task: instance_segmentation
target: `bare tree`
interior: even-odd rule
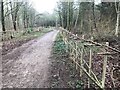
[[[17,30],[16,27],[17,29],[16,25],[18,12],[20,8],[23,3],[21,2],[22,3],[18,2],[14,2],[13,4],[10,0],[10,6],[11,10],[10,8],[11,12],[12,19],[14,30],[16,31]]]
[[[3,33],[5,33],[6,29],[5,31],[5,27],[4,14],[4,7],[3,2],[4,4],[3,0],[1,0],[0,5],[1,3],[1,17],[2,29]]]
[[[115,3],[116,10],[117,16],[116,26],[115,30],[115,34],[118,38],[119,29],[119,25],[120,15],[120,0],[119,0],[118,5],[117,7],[116,2]]]
[[[93,1],[92,9],[93,11],[93,23],[94,25],[93,26],[95,31],[98,33],[97,27],[96,24],[95,11],[95,9],[94,0]]]

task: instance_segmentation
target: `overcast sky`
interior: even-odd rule
[[[60,0],[32,0],[33,4],[32,2],[34,8],[39,12],[41,13],[46,12],[52,13],[56,5],[56,2]]]
[[[54,9],[56,6],[56,2],[60,1],[58,0],[29,0],[32,1],[33,7],[40,13],[47,12],[52,13]],[[96,3],[98,3],[102,0],[95,0]]]

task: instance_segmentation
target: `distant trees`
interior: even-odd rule
[[[74,0],[72,2],[71,0],[67,2],[63,0],[59,2],[58,5],[58,11],[57,9],[59,16],[60,25],[69,30],[73,32],[89,31],[90,30],[86,27],[89,27],[91,17],[92,18],[93,17],[92,21],[93,20],[94,22],[94,27],[96,30],[96,25],[94,11],[94,2],[93,4],[89,2],[81,2],[77,1],[79,2],[74,2]],[[92,9],[93,11],[93,16],[92,15]],[[80,30],[75,30],[78,29]],[[92,8],[93,5],[93,9]],[[90,28],[91,30],[91,27]]]
[[[10,13],[12,17],[13,27],[15,31],[17,30],[16,25],[18,13],[20,8],[22,4],[22,2],[13,2],[11,1],[9,2],[10,6]]]
[[[119,31],[119,27],[120,23],[118,22],[120,22],[119,17],[120,19],[120,12],[119,14],[120,10],[119,12],[120,8],[120,1],[118,2],[102,2],[101,4],[97,5],[97,9],[100,11],[101,15],[101,21],[105,21],[106,19],[106,22],[110,22],[108,24],[110,30],[111,28],[111,33],[114,29],[115,35],[116,36],[118,37],[119,32],[117,31]]]
[[[91,26],[91,19],[93,22],[93,19],[92,12],[93,14],[92,9],[92,3],[88,2],[78,2],[79,6],[79,11],[78,22],[77,26],[78,25],[80,29],[77,29],[81,31],[80,32],[85,33],[91,31],[91,29],[92,28],[93,28],[93,24],[92,27],[91,28]],[[80,31],[76,31],[78,32]]]
[[[18,25],[19,27],[19,23],[22,23],[21,18],[20,16],[24,14],[23,12],[22,14],[22,8],[25,4],[25,2],[17,2],[19,1],[14,2],[13,0],[4,1],[2,0],[1,3],[1,18],[2,26],[4,27],[3,30],[4,32],[6,27],[6,29],[12,29],[13,28],[16,32],[17,30],[17,23]],[[29,11],[24,11],[27,12]],[[4,2],[4,6],[3,4]]]
[[[95,10],[95,6],[94,2],[95,4],[94,0],[93,0],[92,9],[93,13],[92,11],[93,15],[93,25],[94,29],[98,34],[98,31],[96,23]]]
[[[60,19],[60,25],[63,26],[63,27],[69,29],[67,30],[71,30],[71,29],[73,26],[73,20],[74,22],[73,18],[74,6],[73,7],[74,3],[75,2],[59,2],[58,5],[58,11],[57,9]]]
[[[95,2],[82,2],[71,0],[66,1],[62,0],[60,0],[58,3],[56,12],[57,11],[59,17],[59,21],[58,19],[60,26],[61,26],[75,33],[84,33],[88,32],[92,34],[97,34],[105,32],[106,33],[113,33],[117,36],[119,35],[120,15],[120,2],[103,2],[97,5],[95,5]],[[1,18],[2,30],[5,31],[5,29],[8,30],[12,30],[16,31],[20,29],[24,29],[36,27],[41,26],[55,26],[56,20],[56,15],[55,13],[51,15],[47,13],[40,14],[34,9],[30,3],[23,0],[22,2],[14,2],[14,0],[9,0],[5,1],[1,0],[2,2],[0,2],[1,8],[0,6],[1,14],[0,12]]]
[[[39,14],[33,7],[31,3],[30,5],[30,2],[22,0],[21,1],[21,2],[18,0],[10,0],[4,1],[6,0],[1,0],[0,5],[1,6],[0,9],[1,23],[2,27],[2,31],[4,31],[4,33],[9,30],[12,31],[10,30],[15,31],[24,30],[24,31],[28,29],[29,28],[38,27],[43,26],[47,27],[48,26],[55,26],[56,18],[55,20],[55,15],[47,14],[49,13],[45,14],[47,13]]]
[[[118,36],[119,32],[120,18],[120,2],[102,2],[95,6],[95,1],[93,0],[94,2],[85,2],[75,1],[67,0],[69,1],[64,0],[60,0],[58,3],[58,9],[57,11],[59,15],[59,22],[61,26],[71,31],[76,32],[83,33],[90,32],[91,34],[98,35],[101,33],[103,36],[103,32],[105,35],[109,33],[113,34],[114,31],[116,36]]]
[[[56,23],[56,14],[55,13],[51,14],[50,14],[46,12],[45,13],[39,14],[35,16],[35,22],[34,23],[38,26],[48,27],[49,26],[57,26],[55,25]]]

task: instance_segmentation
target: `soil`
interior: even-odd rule
[[[75,71],[75,67],[71,66],[74,65],[72,63],[66,55],[64,56],[60,56],[54,55],[51,60],[51,67],[49,71],[51,71],[50,83],[50,87],[53,88],[76,88],[76,84],[77,82],[75,81],[80,80],[79,75],[78,77],[79,74]]]
[[[82,83],[80,83],[81,80],[79,76],[79,72],[75,69],[75,65],[72,61],[72,60],[69,59],[69,54],[64,52],[67,52],[65,51],[65,47],[61,49],[60,48],[59,44],[64,42],[60,41],[62,40],[57,40],[54,45],[52,53],[52,56],[50,60],[51,62],[51,68],[49,70],[51,73],[51,75],[49,79],[50,83],[50,87],[53,88],[70,88],[68,89],[72,88],[70,89],[74,88],[78,88],[77,86],[79,82],[79,87],[82,87]],[[63,44],[60,45],[63,46]]]
[[[6,54],[2,56],[2,80],[3,88],[40,88],[49,87],[50,83],[48,82],[50,74],[49,69],[51,65],[50,64],[50,60],[52,47],[56,36],[58,32],[59,31],[54,30],[54,31],[48,33],[41,37],[30,41],[17,48],[16,48],[7,54]]]
[[[53,88],[84,88],[84,89],[88,87],[88,79],[86,75],[86,74],[83,73],[83,75],[80,79],[79,73],[79,69],[77,70],[75,69],[75,65],[71,60],[69,57],[69,54],[65,53],[61,54],[61,55],[57,52],[58,53],[54,52],[53,51],[53,55],[51,60],[52,64],[51,68],[52,66],[51,75],[52,76],[50,80],[51,81],[51,85],[49,85]],[[120,73],[120,66],[119,68],[120,64],[119,62],[120,60],[120,54],[116,54],[114,55],[108,56],[107,69],[105,85],[105,88],[114,88],[118,89],[120,85],[120,75],[119,77]],[[101,79],[103,64],[103,56],[97,55],[95,54],[91,57],[93,57],[92,64],[92,69],[95,74],[96,74],[99,79]],[[99,88],[99,87],[95,85],[95,84],[91,82],[91,83],[90,87],[93,88]],[[85,54],[86,59],[84,60],[89,61],[89,57],[88,53],[87,55]],[[113,77],[111,76],[112,74],[111,74],[113,71]],[[60,42],[58,41],[60,40],[56,41],[56,42]]]
[[[14,40],[6,41],[2,43],[2,55],[7,55],[5,54],[9,53],[14,49],[23,45],[23,44],[28,42],[29,41],[35,39],[31,37],[32,38],[28,38],[23,40]]]

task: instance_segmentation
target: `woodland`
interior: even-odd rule
[[[95,0],[89,1],[84,3],[83,0],[60,0],[56,3],[57,5],[52,14],[48,13],[49,12],[40,13],[36,11],[32,4],[28,1],[24,0],[18,1],[20,0],[0,0],[0,21],[1,19],[0,26],[0,43],[2,43],[2,55],[4,56],[9,52],[27,42],[43,35],[54,30],[58,30],[59,32],[56,38],[55,44],[54,44],[52,52],[54,60],[56,57],[58,61],[54,61],[56,69],[54,73],[58,72],[60,66],[71,68],[73,69],[66,69],[68,70],[61,69],[62,74],[66,72],[68,73],[59,77],[63,78],[67,78],[67,74],[74,76],[70,77],[70,81],[65,79],[64,83],[66,82],[70,85],[65,87],[70,88],[119,88],[120,86],[120,0],[113,0],[113,2],[104,2],[104,0],[100,3],[96,4]],[[58,79],[58,76],[54,75],[54,78],[58,80],[59,83],[63,83]],[[52,85],[57,89],[59,86]],[[68,63],[65,66],[62,62]],[[70,83],[73,82],[74,84]],[[58,63],[56,63],[59,62],[59,66]]]

